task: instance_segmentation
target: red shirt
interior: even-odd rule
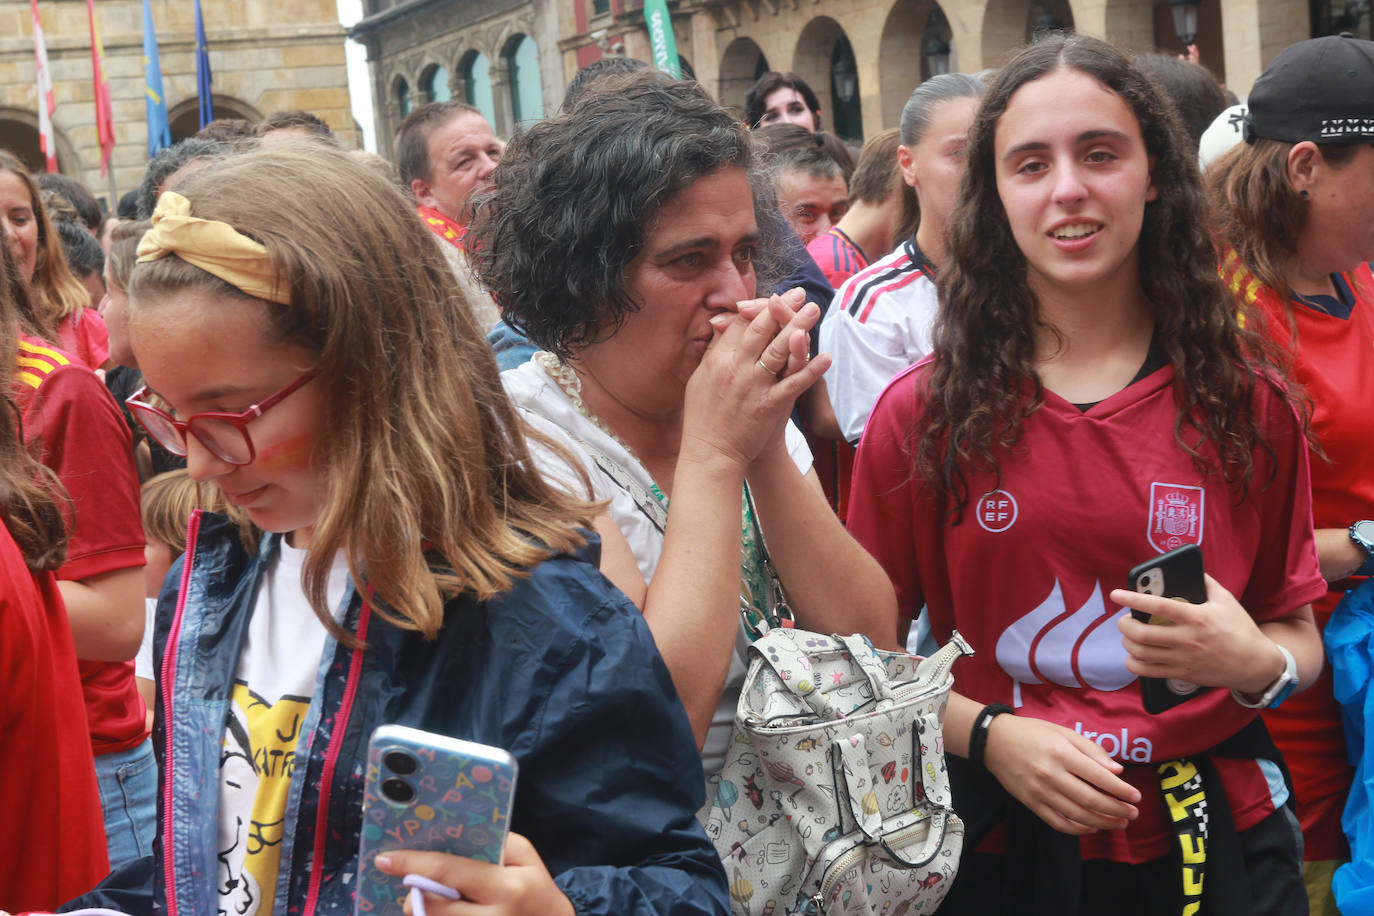
[[[417,206],[417,213],[427,227],[441,239],[452,245],[461,251],[465,251],[465,243],[468,227],[460,224],[446,216],[435,208],[424,206]]]
[[[1293,411],[1267,384],[1256,386],[1255,417],[1277,457],[1276,464],[1257,449],[1255,480],[1241,505],[1216,473],[1202,479],[1189,456],[1174,443],[1173,369],[1166,366],[1083,412],[1047,390],[1044,405],[1025,421],[1021,441],[1001,457],[1001,481],[985,470],[968,474],[972,499],[959,525],[954,523],[917,471],[908,438],[924,410],[918,390],[927,361],[898,376],[880,397],[859,445],[847,528],[884,566],[896,589],[900,613],[914,617],[924,602],[935,635],[943,641],[956,627],[978,653],[956,663],[956,689],[983,704],[996,702],[1085,734],[1128,767],[1126,779],[1143,791],[1139,818],[1124,830],[1095,833],[1081,839],[1084,857],[1136,863],[1168,854],[1171,840],[1156,775],[1148,764],[1204,752],[1237,732],[1256,715],[1224,690],[1211,690],[1158,716],[1144,712],[1137,678],[1127,670],[1116,618],[1127,612],[1106,599],[1112,588],[1125,586],[1130,567],[1187,542],[1201,546],[1206,567],[1259,622],[1281,618],[1324,593],[1311,529],[1306,446]],[[1239,830],[1252,826],[1274,809],[1264,776],[1256,761],[1215,758]]]
[[[81,687],[72,640],[61,597],[52,573],[31,573],[7,529],[0,525],[0,692],[5,698],[0,724],[0,806],[7,828],[0,837],[0,899],[12,911],[48,910],[94,887],[108,872],[104,825],[85,720],[69,713],[81,704]]]
[[[838,290],[843,282],[868,266],[869,262],[863,251],[841,230],[833,228],[813,239],[807,246],[807,250],[832,286]]]
[[[132,458],[131,435],[115,403],[97,376],[78,360],[36,339],[20,338],[18,359],[19,369],[15,395],[23,414],[23,436],[29,445],[41,444],[40,460],[57,474],[72,500],[75,516],[65,564],[56,572],[59,579],[72,581],[144,564],[138,481]],[[96,756],[134,748],[147,736],[144,705],[133,680],[133,662],[79,662],[91,737]]]
[[[83,308],[70,314],[60,322],[57,328],[57,341],[63,351],[77,355],[83,363],[93,370],[101,368],[110,358],[107,328],[103,318],[98,311],[88,308]]]
[[[1314,527],[1346,529],[1357,520],[1374,518],[1374,474],[1370,473],[1370,457],[1374,452],[1374,426],[1369,417],[1369,398],[1374,389],[1374,277],[1366,264],[1343,276],[1355,300],[1348,319],[1322,313],[1306,305],[1282,303],[1267,288],[1248,286],[1248,273],[1229,258],[1224,273],[1241,296],[1264,312],[1267,335],[1294,354],[1294,375],[1312,402],[1311,429],[1327,457],[1311,460]],[[1289,766],[1299,801],[1299,814],[1305,837],[1305,858],[1315,861],[1347,858],[1349,854],[1339,820],[1354,773],[1348,759],[1339,705],[1335,700],[1329,666],[1314,685],[1264,717]],[[1323,628],[1351,582],[1338,582],[1313,606],[1319,626]],[[1297,347],[1293,347],[1289,314],[1297,331]]]

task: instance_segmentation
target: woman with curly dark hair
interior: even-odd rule
[[[849,528],[886,568],[907,614],[926,604],[936,637],[958,628],[979,653],[958,663],[947,723],[956,808],[969,825],[963,869],[945,906],[954,912],[1121,913],[1201,912],[1295,913],[1305,908],[1299,849],[1281,763],[1257,712],[1317,678],[1322,657],[1309,603],[1323,592],[1311,533],[1306,440],[1270,350],[1239,322],[1216,272],[1193,155],[1176,117],[1156,89],[1120,52],[1093,38],[1056,36],[1027,47],[994,80],[974,122],[960,204],[951,218],[933,356],[902,375],[881,396],[866,430],[856,468]],[[1132,567],[1186,544],[1199,547],[1207,570],[1205,602],[1194,606],[1120,588]],[[1162,678],[1175,704],[1156,715],[1145,708]]]
[[[798,620],[812,630],[868,633],[875,643],[895,647],[896,623],[892,592],[879,566],[847,535],[824,500],[804,440],[787,418],[795,399],[818,379],[829,357],[807,358],[807,332],[820,314],[796,292],[757,301],[755,290],[771,274],[777,218],[742,125],[694,84],[645,71],[580,97],[569,110],[534,125],[511,142],[472,228],[476,268],[510,322],[545,350],[502,377],[514,402],[583,461],[608,514],[599,519],[603,571],[641,607],[694,727],[708,777],[722,765],[740,686],[746,638],[787,616],[762,554],[763,541]]]

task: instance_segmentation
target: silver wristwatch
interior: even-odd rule
[[[1350,539],[1365,552],[1366,560],[1374,556],[1374,520],[1365,519],[1354,522],[1348,529]]]
[[[1276,680],[1270,684],[1256,701],[1249,701],[1245,695],[1234,689],[1230,691],[1237,702],[1246,707],[1259,709],[1268,708],[1277,708],[1293,691],[1299,683],[1299,679],[1295,658],[1287,648],[1275,642],[1284,659],[1284,669]]]

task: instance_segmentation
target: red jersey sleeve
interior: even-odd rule
[[[116,404],[97,376],[86,366],[71,362],[48,370],[24,403],[24,437],[27,444],[40,443],[42,462],[56,473],[71,497],[74,516],[66,563],[56,572],[59,579],[78,580],[110,571],[144,565],[144,539],[141,524],[138,481],[132,454],[131,436]]]
[[[1239,600],[1255,620],[1262,622],[1283,618],[1302,605],[1316,601],[1327,592],[1327,584],[1322,577],[1315,545],[1308,445],[1299,420],[1290,404],[1270,384],[1259,382],[1253,397],[1257,421],[1274,456],[1271,460],[1262,448],[1256,450],[1255,474],[1250,484],[1249,500],[1254,504],[1261,538],[1251,576]]]
[[[63,349],[80,357],[83,362],[93,370],[101,368],[109,359],[108,329],[101,314],[94,309],[84,308],[67,316],[57,327],[58,341]]]
[[[921,374],[919,365],[898,375],[880,396],[866,425],[854,465],[847,530],[884,568],[896,591],[899,615],[906,619],[915,619],[925,601],[917,573],[915,533],[916,524],[913,489],[922,485],[915,463],[914,442],[908,441],[921,412],[916,385]]]

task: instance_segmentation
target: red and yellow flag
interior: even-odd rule
[[[89,16],[95,97],[97,134],[101,153],[101,171],[102,177],[107,174],[115,139],[110,90],[105,74],[103,50],[95,17],[94,0],[86,0]]]

